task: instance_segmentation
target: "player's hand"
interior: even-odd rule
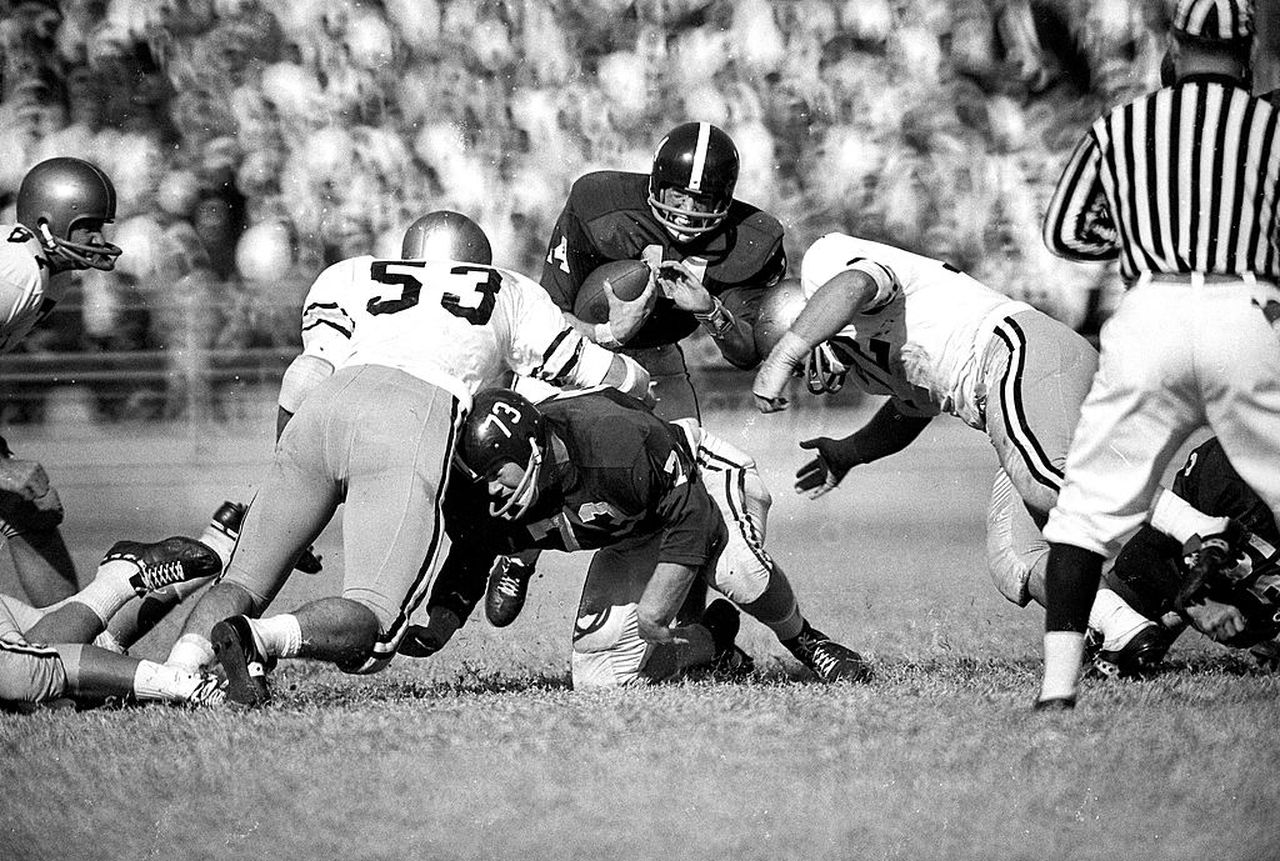
[[[603,286],[609,307],[609,326],[615,339],[622,344],[627,343],[640,329],[648,318],[658,295],[656,273],[651,267],[649,280],[643,292],[633,300],[623,300],[615,294],[611,285],[606,281]]]
[[[1218,642],[1226,642],[1244,632],[1247,624],[1245,616],[1236,606],[1205,598],[1200,602],[1186,607],[1186,614],[1196,629]]]
[[[35,502],[48,494],[51,489],[47,474],[39,462],[14,458],[2,458],[0,462],[0,490],[17,496],[26,502]]]
[[[811,498],[816,498],[838,486],[853,464],[847,464],[841,456],[838,441],[825,437],[802,440],[799,444],[802,449],[816,450],[817,456],[799,469],[796,473],[795,489],[797,493],[805,493]]]
[[[458,616],[452,611],[438,606],[431,610],[427,626],[410,625],[398,649],[399,654],[417,658],[429,657],[437,652],[447,644],[462,623]]]
[[[667,260],[658,264],[656,275],[658,285],[663,295],[673,301],[678,308],[696,314],[708,314],[714,309],[714,303],[711,295],[697,275],[683,261]]]
[[[788,400],[784,395],[793,375],[791,368],[771,355],[761,366],[753,382],[752,391],[756,405],[760,412],[766,414],[784,410],[788,407]]]

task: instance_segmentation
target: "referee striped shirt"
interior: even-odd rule
[[[1177,83],[1114,109],[1095,122],[1076,147],[1051,200],[1044,224],[1044,242],[1055,254],[1077,260],[1120,259],[1121,275],[1130,283],[1141,273],[1252,274],[1280,280],[1280,260],[1277,209],[1280,169],[1279,110],[1269,102],[1253,97],[1228,76],[1204,74],[1187,76]]]

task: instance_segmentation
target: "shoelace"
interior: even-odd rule
[[[503,575],[499,580],[497,587],[497,591],[505,597],[510,598],[517,598],[521,596],[524,590],[524,579],[519,577],[510,575]]]
[[[147,589],[153,591],[175,583],[181,582],[186,579],[186,573],[180,561],[174,560],[145,565],[140,573],[141,580]]]
[[[817,643],[812,652],[812,659],[819,675],[825,679],[831,676],[838,670],[841,663],[841,658],[824,648],[825,643]]]

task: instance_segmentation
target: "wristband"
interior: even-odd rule
[[[712,297],[712,307],[707,313],[692,312],[694,316],[713,339],[722,339],[732,330],[735,321],[732,315],[718,297]]]
[[[593,339],[597,344],[610,349],[617,349],[623,346],[621,342],[617,340],[613,333],[610,322],[596,323],[593,329]]]

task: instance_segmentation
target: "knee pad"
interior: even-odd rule
[[[571,659],[572,681],[575,689],[616,686],[638,682],[649,654],[649,646],[639,635],[637,604],[607,606],[601,611],[582,615],[575,622]]]

